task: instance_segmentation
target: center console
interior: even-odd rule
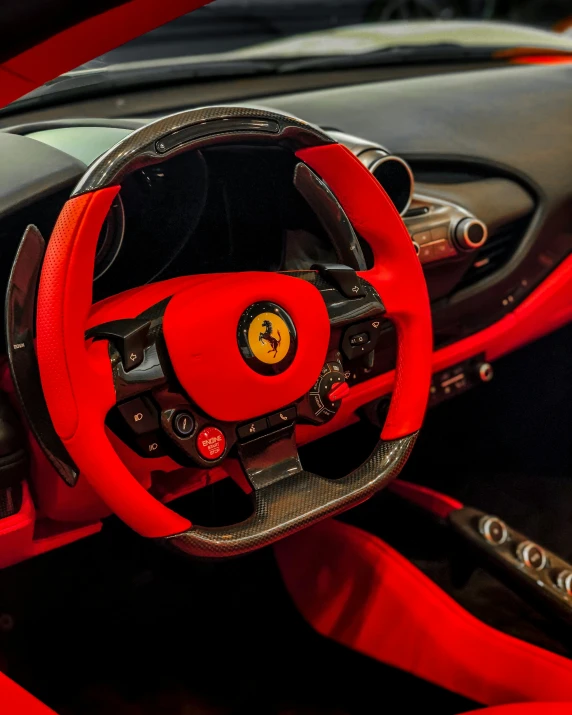
[[[477,565],[492,573],[500,580],[522,595],[528,602],[562,622],[572,625],[572,564],[550,550],[510,526],[500,517],[463,504],[455,499],[429,488],[398,479],[390,485],[390,490],[451,529],[457,538],[451,554],[454,580],[465,583]],[[447,542],[454,543],[448,535]]]
[[[572,565],[551,551],[536,543],[508,525],[500,518],[469,507],[464,507],[450,513],[449,522],[458,535],[469,544],[471,548],[501,579],[510,581],[514,587],[524,592],[538,604],[548,608],[559,618],[572,625]]]

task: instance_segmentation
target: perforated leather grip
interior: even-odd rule
[[[409,436],[388,442],[380,441],[368,460],[357,469],[345,477],[335,480],[327,479],[306,471],[282,479],[254,492],[254,512],[246,521],[226,527],[206,528],[196,526],[183,533],[162,539],[170,545],[192,556],[206,558],[232,557],[269,545],[318,521],[335,515],[366,500],[398,475],[409,456],[417,437],[416,433]]]

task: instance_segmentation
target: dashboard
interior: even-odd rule
[[[285,111],[321,126],[354,152],[381,182],[401,213],[420,253],[432,301],[436,348],[483,329],[514,309],[570,251],[570,158],[564,149],[571,130],[563,112],[570,108],[570,97],[562,94],[571,70],[565,66],[549,68],[527,67],[471,72],[470,89],[459,74],[376,83],[257,99],[256,105]],[[333,249],[307,203],[292,184],[293,159],[279,150],[248,147],[228,147],[189,154],[132,174],[124,183],[99,240],[94,293],[96,300],[148,282],[185,274],[247,270],[297,270],[334,259]],[[12,196],[15,192],[11,156],[30,170],[17,179],[17,200],[0,200],[0,247],[3,257],[0,288],[5,289],[10,263],[25,227],[32,222],[48,237],[60,209],[84,166],[148,119],[41,121],[2,130],[0,144],[7,160],[0,175],[0,192],[6,183]],[[460,222],[469,216],[484,225],[487,237],[482,245],[463,245],[454,235]],[[548,123],[541,134],[532,118],[528,78],[537,77]],[[375,370],[387,370],[392,358],[387,353]],[[36,181],[39,162],[45,175],[40,191]],[[500,107],[493,120],[487,106],[491,101]],[[63,166],[70,177],[62,187]],[[455,109],[447,109],[451,97],[455,97]],[[541,136],[542,152],[534,149]]]
[[[487,379],[483,366],[503,349],[489,350],[491,336],[508,335],[526,306],[539,305],[538,294],[560,269],[556,300],[533,315],[535,327],[507,342],[508,350],[572,319],[572,295],[569,264],[572,242],[572,66],[514,67],[361,84],[285,95],[243,98],[239,103],[286,112],[317,125],[355,154],[385,189],[403,219],[422,263],[431,300],[436,357],[432,402],[452,397],[479,379]],[[330,237],[294,181],[295,157],[279,148],[226,144],[181,155],[131,174],[123,183],[99,238],[94,278],[94,299],[100,300],[137,286],[184,275],[246,271],[297,271],[338,261]],[[47,240],[60,210],[88,164],[133,130],[158,117],[154,115],[132,118],[61,118],[0,128],[0,252],[0,290],[7,291],[10,272],[24,229],[33,223]],[[355,397],[326,428],[305,427],[299,432],[302,443],[354,420],[358,406],[373,422],[382,422],[395,359],[395,337],[392,326],[384,323],[366,357],[346,354],[343,367]],[[52,508],[51,517],[73,514],[68,501]],[[372,261],[368,244],[359,237],[366,265]],[[95,507],[85,513],[101,515],[102,509]],[[188,108],[181,96],[181,105],[168,110]]]

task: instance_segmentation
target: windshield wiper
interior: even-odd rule
[[[363,53],[323,56],[283,61],[279,69],[279,73],[292,73],[308,71],[361,68],[411,62],[447,62],[468,60],[477,61],[494,59],[494,53],[503,48],[479,47],[469,47],[455,43],[440,43],[427,45],[402,45],[386,47]]]

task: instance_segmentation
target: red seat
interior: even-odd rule
[[[572,660],[527,643],[495,629],[472,616],[409,561],[375,536],[344,523],[329,520],[281,542],[275,548],[278,562],[285,584],[300,612],[318,633],[381,662],[409,673],[490,708],[478,712],[494,715],[572,715]],[[560,705],[537,705],[550,701],[564,703]],[[505,703],[531,703],[510,706]]]

